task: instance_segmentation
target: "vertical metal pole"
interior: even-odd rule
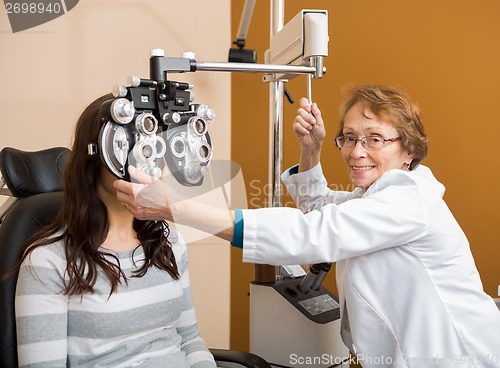
[[[269,90],[269,177],[270,190],[268,200],[271,207],[281,207],[281,186],[280,177],[282,170],[283,132],[283,102],[284,82],[280,80],[270,81]],[[271,0],[270,19],[270,38],[284,27],[284,0]],[[277,270],[275,266],[267,265],[255,265],[254,271],[255,273],[254,277],[256,282],[265,283],[274,283],[276,279]]]
[[[282,115],[283,107],[283,92],[284,87],[282,81],[270,82],[270,121],[269,144],[269,181],[271,188],[269,195],[269,202],[271,207],[281,207],[282,203],[281,199],[281,188],[280,177],[282,170],[283,133],[283,119]]]
[[[271,188],[269,199],[270,206],[275,207],[281,207],[281,195],[280,176],[282,169],[283,133],[283,102],[284,82],[280,80],[270,82],[269,96],[270,100],[269,105],[269,123],[270,127],[269,136],[269,181]],[[284,0],[271,0],[271,12],[270,39],[284,27]]]

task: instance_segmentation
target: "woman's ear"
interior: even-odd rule
[[[406,171],[409,171],[411,166],[412,160],[413,162],[413,158],[411,155],[409,160],[405,162],[406,167]]]
[[[409,151],[407,151],[406,156],[405,163],[409,165],[410,165],[414,158],[413,154]]]

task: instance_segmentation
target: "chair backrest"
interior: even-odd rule
[[[61,206],[62,200],[62,172],[69,156],[69,149],[62,147],[39,151],[27,152],[8,147],[0,150],[0,169],[3,179],[12,195],[18,199],[7,212],[0,223],[0,275],[12,269],[17,263],[21,256],[23,247],[30,236],[41,227],[51,222],[57,214]],[[0,367],[10,368],[18,367],[15,316],[14,303],[17,278],[17,272],[8,278],[0,282]]]

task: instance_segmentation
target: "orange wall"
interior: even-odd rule
[[[500,116],[497,111],[500,105],[500,3],[496,0],[384,0],[380,1],[366,0],[340,1],[336,0],[286,1],[286,23],[302,8],[327,9],[329,13],[329,57],[324,61],[328,71],[324,78],[313,82],[313,100],[317,102],[326,121],[328,135],[323,150],[323,165],[329,182],[343,188],[349,188],[347,173],[338,151],[334,149],[333,138],[338,126],[338,107],[341,100],[341,87],[351,84],[371,83],[399,85],[412,95],[421,107],[431,143],[430,153],[424,164],[430,166],[436,176],[446,187],[445,199],[468,237],[486,292],[495,297],[500,280],[499,214],[500,197],[494,188],[499,179],[498,162],[500,131]],[[240,163],[246,183],[249,207],[267,207],[265,195],[268,177],[268,85],[262,81],[260,75],[232,73],[232,159]],[[241,264],[241,251],[232,249],[231,324],[231,348],[248,350],[248,289],[253,276],[253,265]],[[269,47],[269,1],[257,1],[247,40],[247,48],[257,49],[259,62],[264,62],[264,51]],[[299,104],[290,105],[285,100],[284,168],[293,165],[298,160],[299,148],[290,126]],[[296,101],[306,94],[306,79],[302,76],[286,84]],[[244,1],[232,1],[232,36],[236,34]],[[334,271],[327,276],[326,286],[335,291]]]

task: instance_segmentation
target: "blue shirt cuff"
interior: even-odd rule
[[[289,175],[293,175],[298,173],[299,171],[299,165],[296,165],[292,167],[289,170]]]
[[[235,213],[235,224],[234,228],[233,239],[231,243],[232,246],[243,249],[243,239],[244,227],[243,214],[241,209],[234,209]]]

